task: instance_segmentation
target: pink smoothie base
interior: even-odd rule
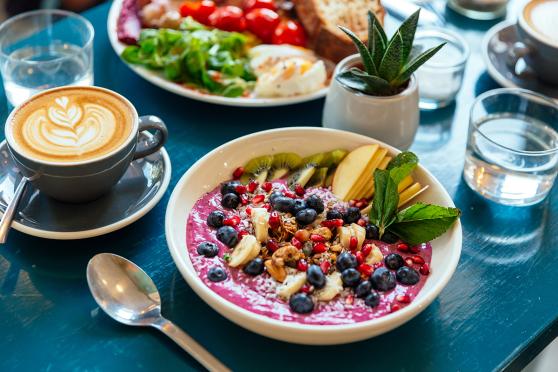
[[[277,297],[275,293],[278,283],[265,272],[261,275],[254,277],[247,275],[240,269],[228,267],[223,259],[223,255],[231,250],[219,241],[215,235],[215,229],[208,227],[206,221],[208,214],[215,210],[222,210],[227,217],[241,213],[237,210],[233,211],[225,209],[220,205],[221,197],[219,187],[200,198],[193,207],[188,217],[186,237],[187,248],[191,261],[196,272],[205,285],[225,299],[249,311],[278,320],[305,324],[322,325],[350,324],[374,319],[390,313],[392,304],[396,303],[402,308],[408,305],[396,302],[396,296],[406,294],[412,299],[416,297],[423,286],[428,277],[422,275],[420,280],[415,286],[406,286],[399,284],[392,290],[388,292],[380,292],[381,298],[380,304],[376,308],[371,308],[365,305],[363,300],[355,297],[351,302],[352,291],[345,289],[340,296],[329,302],[318,302],[311,314],[298,314],[291,311],[287,302]],[[206,241],[215,243],[219,248],[219,255],[213,258],[207,258],[198,254],[196,250],[198,245]],[[228,278],[221,282],[213,282],[207,279],[207,271],[214,266],[224,267],[228,274]],[[397,252],[396,244],[387,244],[380,241],[366,241],[376,244],[384,255],[394,252],[400,253],[404,258],[415,254],[405,254]],[[420,246],[419,254],[429,265],[431,261],[432,249],[429,243]],[[328,189],[309,189],[306,194],[317,193],[325,200],[334,198]],[[249,225],[245,215],[239,214],[242,220],[239,230]]]

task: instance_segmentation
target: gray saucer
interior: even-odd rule
[[[92,202],[81,204],[70,204],[59,202],[43,195],[31,185],[29,185],[20,203],[12,225],[14,229],[33,236],[54,239],[82,239],[105,234],[122,228],[132,223],[140,218],[153,208],[163,196],[170,182],[171,168],[170,160],[164,148],[149,156],[132,162],[122,179],[115,185],[110,193]],[[11,200],[21,176],[11,159],[5,141],[0,144],[0,212],[5,212],[7,202]]]
[[[516,66],[516,73],[514,73],[508,65],[508,53],[514,43],[518,41],[515,24],[508,21],[504,21],[496,25],[486,32],[483,42],[482,53],[488,72],[492,78],[504,87],[528,89],[558,100],[558,86],[554,86],[546,84],[538,80],[534,73],[529,70],[523,60],[519,60]]]

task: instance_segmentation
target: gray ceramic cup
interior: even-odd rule
[[[539,33],[530,25],[525,16],[525,6],[519,15],[516,27],[518,40],[510,50],[508,65],[509,65],[511,70],[515,72],[515,67],[519,59],[523,58],[525,62],[533,72],[541,81],[549,84],[558,85],[558,71],[556,65],[558,58],[558,41],[550,39]]]
[[[91,160],[69,163],[56,163],[34,159],[18,151],[8,125],[5,126],[5,135],[10,153],[22,174],[30,179],[34,186],[42,193],[63,202],[80,203],[94,200],[111,190],[124,174],[133,160],[145,157],[159,150],[165,143],[168,136],[168,131],[162,120],[155,116],[145,116],[139,117],[135,108],[127,99],[114,92],[98,87],[84,87],[84,89],[92,89],[106,91],[118,96],[129,106],[134,120],[131,133],[123,144],[109,154]],[[139,132],[153,130],[155,134],[148,136],[151,140],[139,142]],[[10,123],[13,116],[19,108],[15,108],[12,112],[5,123]],[[51,90],[65,89],[63,88],[56,88]],[[27,100],[22,105],[34,98]]]

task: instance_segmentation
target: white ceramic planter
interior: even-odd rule
[[[365,135],[382,141],[402,150],[408,149],[413,142],[419,124],[418,89],[416,78],[412,76],[407,89],[395,96],[382,97],[363,94],[341,84],[335,78],[339,73],[361,63],[360,54],[355,54],[344,59],[336,67],[330,88],[326,99],[323,116],[323,127],[345,130]]]

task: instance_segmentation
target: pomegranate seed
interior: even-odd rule
[[[223,221],[223,224],[229,226],[237,226],[240,222],[241,221],[239,216],[233,216],[229,218],[225,218]]]
[[[346,298],[345,302],[350,305],[354,303],[354,296],[352,295],[348,295]]]
[[[361,218],[361,219],[358,220],[357,223],[359,225],[362,227],[365,227],[366,226],[366,222],[365,220]]]
[[[264,201],[265,197],[264,195],[260,194],[253,197],[252,202],[254,204],[258,204]]]
[[[239,167],[235,169],[233,173],[233,178],[235,179],[239,179],[244,173],[244,169],[243,167]]]
[[[364,256],[362,252],[363,251],[357,251],[355,255],[356,257],[357,262],[360,264],[364,262]]]
[[[299,241],[304,242],[308,240],[310,236],[310,232],[308,230],[300,229],[301,230],[297,230],[294,235]]]
[[[365,205],[365,203],[361,201],[357,201],[359,202],[356,202],[354,206],[360,209],[362,209]]]
[[[247,187],[244,185],[237,185],[235,188],[236,193],[242,195],[240,194],[245,194],[247,190]]]
[[[405,261],[406,266],[412,267],[413,263],[414,263],[412,259],[410,258],[406,258]]]
[[[401,303],[410,303],[411,301],[411,299],[409,295],[405,294],[403,295],[398,295],[396,296],[396,300]]]
[[[328,261],[323,261],[320,265],[320,267],[323,273],[326,274],[327,274],[331,266],[331,263]]]
[[[266,247],[273,252],[275,252],[279,247],[278,242],[273,239],[269,239],[266,244]]]
[[[291,244],[298,249],[301,249],[302,247],[302,243],[295,237],[294,236],[291,240]]]
[[[371,244],[366,244],[362,247],[361,251],[364,258],[368,257],[368,256],[371,252],[373,247],[372,246]]]
[[[250,207],[247,207],[245,210],[246,214],[249,216],[251,216],[251,213],[252,211]]]
[[[252,193],[256,190],[259,185],[260,184],[256,181],[251,181],[248,185],[248,190],[251,194]]]
[[[350,200],[349,203],[350,206],[355,206],[356,202],[356,200],[352,199],[354,200]]]
[[[327,246],[323,243],[316,243],[313,247],[313,252],[316,253],[323,253],[327,251]]]
[[[384,266],[384,262],[382,261],[380,262],[379,262],[373,265],[373,268],[376,269],[380,267],[383,267]]]
[[[430,272],[429,264],[425,263],[420,267],[419,272],[423,275],[428,275]]]
[[[321,222],[321,225],[325,227],[327,227],[331,229],[336,227],[340,227],[343,226],[344,223],[342,219],[335,219],[331,220],[325,220]]]
[[[391,312],[395,312],[401,309],[400,305],[396,304],[393,304],[391,307]]]
[[[298,261],[297,265],[297,269],[300,271],[307,271],[308,265],[307,261],[303,259],[302,259]]]
[[[272,188],[272,183],[270,182],[264,182],[262,185],[262,189],[267,192],[270,192]]]
[[[307,284],[304,284],[302,288],[301,287],[301,292],[305,293],[309,293],[311,290],[311,285]]]
[[[369,201],[365,198],[360,199],[359,201],[364,203],[367,204],[368,202]]]
[[[413,246],[409,247],[410,252],[415,253],[419,253],[420,251],[420,247],[418,246]]]
[[[413,256],[411,256],[410,259],[415,263],[421,265],[425,263],[425,261],[421,256],[415,255]]]
[[[294,189],[295,193],[299,196],[304,196],[305,192],[305,191],[304,187],[299,184],[295,184]]]
[[[284,192],[284,194],[285,196],[293,199],[296,198],[297,195],[293,192],[288,190]]]
[[[349,245],[349,249],[352,251],[356,250],[358,246],[358,241],[357,237],[353,236],[350,237]]]
[[[320,242],[322,243],[326,241],[326,240],[322,235],[316,234],[311,234],[310,236],[310,240],[313,242],[320,243]]]
[[[374,269],[371,265],[365,263],[361,263],[357,268],[360,273],[367,277],[369,277],[372,273]]]
[[[271,211],[272,208],[270,203],[266,203],[263,205],[263,209],[264,207],[267,211]]]
[[[280,225],[280,217],[277,211],[272,211],[274,212],[271,212],[268,220],[269,226],[273,229],[278,228]]]
[[[238,235],[238,239],[241,240],[244,236],[249,234],[248,231],[244,230],[240,230],[242,231],[239,231]]]
[[[399,243],[397,246],[397,249],[402,252],[407,252],[409,250],[409,246],[407,244],[403,243]]]
[[[243,205],[247,205],[249,201],[248,197],[246,195],[242,195],[240,196],[241,204]]]

